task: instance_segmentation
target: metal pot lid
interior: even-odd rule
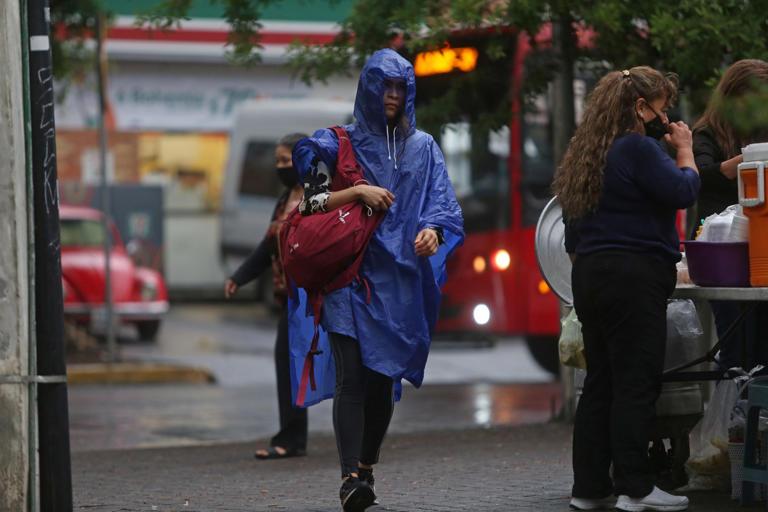
[[[571,282],[571,272],[572,264],[565,248],[564,240],[565,228],[562,218],[562,210],[556,196],[543,209],[537,224],[535,236],[535,246],[538,264],[542,275],[549,286],[558,297],[568,305],[572,305],[573,301]]]

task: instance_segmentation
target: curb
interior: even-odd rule
[[[167,383],[210,384],[217,382],[214,375],[206,369],[153,363],[129,363],[122,363],[72,364],[67,366],[67,382],[72,385],[87,384],[134,384]]]

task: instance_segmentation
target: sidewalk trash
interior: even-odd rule
[[[586,361],[584,353],[584,345],[581,328],[581,323],[578,318],[574,307],[569,313],[561,322],[561,333],[558,344],[560,360],[562,364],[580,369],[586,369]]]

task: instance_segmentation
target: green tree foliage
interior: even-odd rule
[[[678,74],[694,113],[702,111],[712,89],[725,65],[743,58],[768,58],[768,0],[681,0],[677,2],[654,0],[547,1],[543,0],[461,0],[452,2],[443,0],[360,0],[342,26],[342,32],[333,44],[323,47],[307,47],[296,45],[292,50],[292,61],[297,72],[304,80],[325,79],[332,73],[346,70],[359,65],[372,50],[395,43],[407,54],[430,48],[439,48],[455,34],[470,31],[481,33],[491,27],[508,27],[507,38],[515,38],[516,28],[533,35],[561,16],[570,16],[574,21],[574,28],[588,29],[592,34],[592,45],[575,47],[575,64],[585,66],[587,62],[604,64],[606,69],[618,69],[645,64]],[[467,94],[467,89],[477,86],[477,82],[467,78],[453,81],[454,85],[438,97],[434,97],[430,117],[442,113],[449,118],[461,112],[475,116],[485,113],[498,121],[500,112],[507,111],[509,96],[505,91],[488,87],[475,88],[478,94]],[[529,60],[523,92],[537,93],[552,79],[560,55],[539,47],[538,58]],[[516,46],[493,39],[486,50],[490,56],[490,66],[478,70],[479,81],[493,80],[492,75],[502,73]],[[484,94],[494,92],[499,103],[492,104]],[[768,115],[753,112],[749,117],[754,121]],[[750,106],[766,104],[760,99],[752,99]]]
[[[358,0],[341,26],[341,31],[331,44],[323,46],[293,45],[290,51],[293,70],[304,81],[325,80],[335,73],[349,73],[359,68],[369,54],[380,47],[393,46],[409,57],[422,50],[442,48],[447,42],[461,41],[482,44],[483,54],[476,73],[461,77],[431,96],[431,105],[419,105],[428,120],[436,122],[468,115],[498,125],[509,110],[510,91],[516,90],[508,76],[518,30],[534,35],[554,20],[566,15],[574,20],[574,27],[592,30],[593,45],[575,48],[575,63],[596,62],[617,70],[642,63],[678,73],[695,112],[700,112],[723,67],[741,58],[768,58],[768,0],[678,0],[674,2],[655,0],[452,0]],[[259,20],[264,6],[281,0],[209,0],[221,4],[232,27],[230,39],[232,57],[238,62],[251,62],[258,57]],[[77,40],[81,29],[88,29],[99,0],[56,0],[53,4],[53,20],[68,26],[67,36]],[[523,92],[534,93],[541,90],[552,78],[561,56],[531,41],[532,46],[539,51],[536,59],[529,59]],[[159,0],[156,8],[142,17],[141,22],[160,28],[171,27],[187,16],[193,0]],[[68,65],[67,59],[59,59],[59,69]]]
[[[93,55],[86,45],[87,38],[92,37],[95,30],[97,16],[101,6],[98,0],[55,0],[51,5],[52,40],[52,53],[55,76],[65,83],[83,73],[86,67],[91,66],[93,61]]]

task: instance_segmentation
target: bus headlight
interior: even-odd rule
[[[490,320],[491,312],[488,306],[484,304],[479,304],[474,307],[473,312],[473,318],[476,324],[481,325],[486,325]]]
[[[493,253],[491,260],[493,267],[498,271],[505,271],[510,267],[511,263],[511,256],[507,250],[502,249]]]

